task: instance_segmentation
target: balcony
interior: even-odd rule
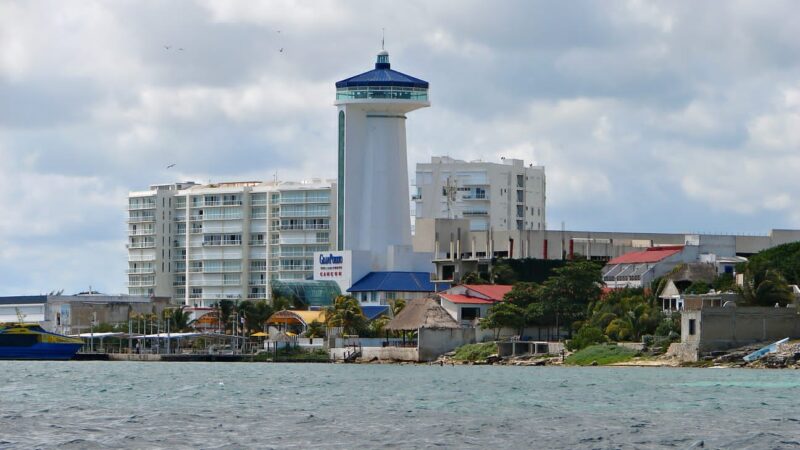
[[[420,194],[413,194],[411,198],[412,201],[421,201],[422,199],[422,195]]]
[[[488,212],[486,211],[466,211],[462,212],[463,216],[488,216]]]
[[[440,278],[438,274],[436,273],[430,273],[430,282],[435,283],[443,282],[452,283],[454,282],[454,273],[451,274],[446,276],[444,275]]]
[[[280,266],[280,271],[309,271],[313,270],[313,265],[293,265],[289,266]]]
[[[152,216],[145,216],[131,217],[126,221],[129,223],[136,223],[151,222],[155,222],[155,217],[154,215]]]
[[[266,246],[266,241],[264,240],[252,240],[249,242],[249,246]]]
[[[266,265],[262,266],[256,266],[250,267],[250,272],[266,272],[267,270],[267,269]]]
[[[272,231],[289,231],[293,230],[297,231],[312,230],[330,230],[330,224],[296,224],[294,225],[287,225],[271,226],[270,229]]]
[[[155,248],[155,243],[153,242],[147,242],[145,243],[138,243],[126,244],[126,248],[131,249],[146,249]]]
[[[130,256],[128,260],[130,262],[146,262],[153,261],[157,260],[155,255],[136,255],[134,256]]]
[[[129,230],[128,233],[129,236],[143,236],[154,235],[155,233],[155,229],[146,229],[142,230]]]
[[[127,284],[128,287],[148,287],[155,286],[155,280],[137,280],[135,281],[129,281]]]
[[[154,201],[153,203],[137,204],[129,204],[128,210],[130,211],[135,210],[141,210],[154,209],[156,208],[156,204]]]
[[[202,273],[233,273],[242,272],[241,268],[211,267],[205,267],[202,269]]]
[[[428,92],[427,88],[387,86],[371,86],[357,87],[350,87],[338,88],[336,92],[336,100],[367,100],[372,99],[395,100],[407,100],[421,102],[428,102]]]
[[[204,241],[201,246],[238,246],[242,244],[241,240],[223,240],[219,241]]]
[[[267,206],[268,204],[267,200],[265,199],[262,200],[258,199],[254,199],[252,200],[251,201],[251,206]]]
[[[155,272],[155,268],[136,268],[134,269],[127,269],[126,272],[128,274],[154,274]]]
[[[267,219],[268,217],[266,213],[261,213],[257,214],[253,214],[251,215],[251,219],[256,220]]]

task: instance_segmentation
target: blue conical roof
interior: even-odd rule
[[[336,88],[340,88],[366,86],[382,86],[405,87],[422,88],[426,89],[430,86],[428,82],[391,69],[388,60],[388,53],[382,51],[378,56],[378,61],[375,66],[376,69],[336,82]]]

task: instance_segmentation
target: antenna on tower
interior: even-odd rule
[[[382,28],[382,50],[385,50],[385,28]]]

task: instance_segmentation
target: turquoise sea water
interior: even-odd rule
[[[0,361],[0,448],[381,448],[562,448],[566,449],[689,448],[725,448],[779,449],[800,448],[800,372],[724,369],[514,367],[494,366],[445,366],[211,363],[21,362]]]

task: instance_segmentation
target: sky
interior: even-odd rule
[[[372,69],[383,31],[393,69],[430,81],[431,107],[411,113],[407,122],[409,168],[436,155],[498,162],[502,156],[546,166],[548,228],[577,230],[765,234],[774,228],[800,228],[800,41],[796,34],[797,3],[789,1],[670,2],[608,1],[315,1],[8,1],[0,2],[0,295],[38,294],[60,289],[70,293],[90,288],[110,293],[125,292],[127,193],[158,183],[181,181],[282,180],[335,177],[336,136],[335,81]]]

